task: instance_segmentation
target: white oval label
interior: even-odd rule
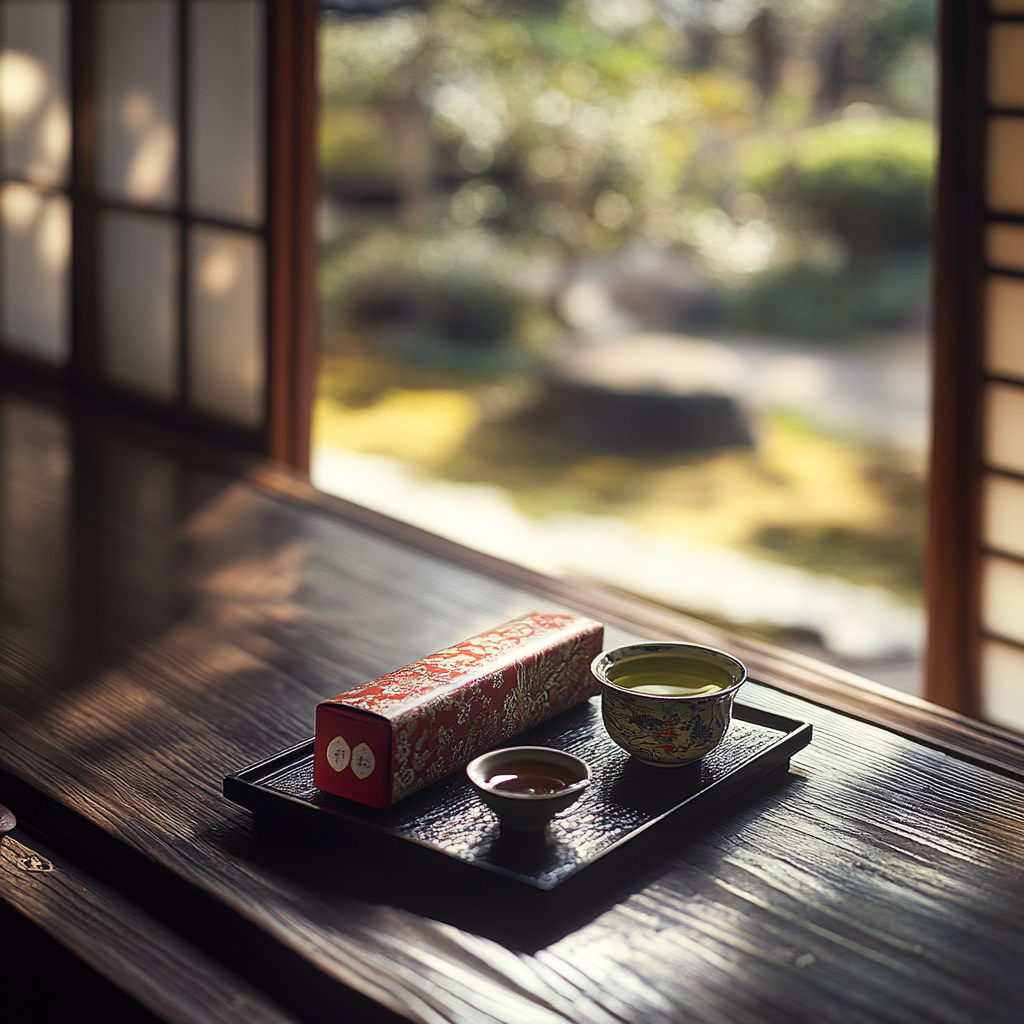
[[[360,743],[355,749],[352,754],[352,771],[360,780],[364,779],[372,773],[375,767],[375,756],[372,750],[364,743]]]
[[[348,742],[341,736],[336,736],[329,744],[327,748],[326,755],[329,765],[337,772],[342,772],[348,765],[351,758],[351,752]]]

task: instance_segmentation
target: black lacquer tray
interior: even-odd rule
[[[252,810],[257,828],[286,829],[292,837],[316,835],[350,857],[356,847],[364,858],[387,857],[396,871],[410,871],[439,885],[475,885],[532,895],[572,891],[665,838],[667,834],[771,771],[788,766],[790,757],[810,741],[812,726],[736,703],[727,737],[714,751],[693,765],[673,769],[648,767],[631,758],[610,740],[603,726],[597,697],[510,741],[507,745],[530,744],[558,747],[586,760],[593,771],[593,782],[577,803],[556,817],[544,834],[503,832],[494,814],[479,802],[462,771],[453,774],[382,811],[319,791],[313,786],[312,738],[224,778],[224,796]]]

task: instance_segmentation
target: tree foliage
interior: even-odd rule
[[[525,319],[511,313],[514,296],[555,316],[558,296],[587,261],[609,260],[626,247],[643,245],[684,258],[701,272],[725,315],[743,305],[729,298],[774,288],[805,288],[806,267],[817,267],[836,287],[872,247],[922,248],[927,242],[934,139],[917,82],[934,30],[933,0],[632,0],[519,0],[428,0],[421,8],[401,7],[372,17],[330,18],[321,34],[322,125],[321,160],[327,193],[340,213],[328,235],[325,287],[339,317],[377,308],[357,301],[372,263],[378,284],[390,273],[394,291],[407,291],[405,307],[427,333],[448,330],[430,310],[454,305],[414,297],[434,287],[458,291],[456,279],[431,272],[414,253],[463,246],[470,235],[484,235],[512,255],[521,272],[509,275],[501,258],[482,260],[465,279],[470,314],[454,321],[483,324],[490,295],[496,319],[513,338]],[[380,261],[385,250],[396,254],[390,271]]]

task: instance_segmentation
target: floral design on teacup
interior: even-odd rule
[[[686,762],[699,758],[719,742],[730,720],[731,699],[680,706],[679,702],[666,700],[659,706],[653,706],[649,697],[643,703],[626,693],[605,690],[602,707],[605,724],[614,741],[642,760],[661,763]]]

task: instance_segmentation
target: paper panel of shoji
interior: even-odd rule
[[[105,211],[100,218],[99,286],[100,309],[100,350],[102,370],[109,380],[168,401],[177,394],[178,337],[178,229],[174,222],[151,216]]]
[[[1024,213],[1024,175],[1020,172],[1024,164],[1024,117],[996,116],[989,119],[987,190],[986,197],[989,208],[1001,212]]]
[[[98,6],[98,29],[99,185],[102,195],[142,205],[173,206],[178,200],[177,165],[178,138],[177,81],[177,30],[176,5],[168,0],[103,0]]]
[[[199,409],[245,426],[258,427],[263,423],[266,374],[264,256],[262,239],[249,233],[196,226],[189,233],[190,382],[189,399]]]
[[[986,290],[985,369],[993,375],[1012,377],[1024,380],[1024,279],[992,275],[987,281]]]
[[[0,222],[3,228],[0,279],[2,283],[2,334],[7,348],[58,365],[67,361],[69,354],[69,271],[71,248],[71,208],[67,196],[49,194],[25,184],[9,182],[0,189]]]
[[[987,262],[992,266],[1000,269],[1024,271],[1024,228],[1018,225],[994,223],[987,226],[985,245]]]
[[[986,545],[1006,553],[1024,558],[1024,481],[987,473],[984,484],[983,521],[982,539]]]
[[[989,103],[994,107],[1024,109],[1024,23],[996,23],[990,28],[989,51]]]
[[[69,4],[60,0],[20,1],[0,4],[0,118],[2,145],[1,167],[4,175],[22,178],[39,185],[52,187],[67,184],[71,141],[68,65]]]
[[[982,565],[982,627],[987,631],[1009,640],[1024,644],[1024,563],[1013,561],[996,556],[985,556]]]
[[[1024,386],[1015,386],[1010,384],[992,383],[987,386],[985,395],[984,434],[985,462],[992,467],[1024,474]]]
[[[190,204],[194,212],[256,226],[264,221],[265,105],[266,60],[265,51],[265,4],[260,0],[194,0],[190,6],[190,113],[189,132]]]
[[[983,640],[981,666],[981,717],[992,724],[1019,732],[1024,732],[1024,650],[996,640],[988,639]]]

